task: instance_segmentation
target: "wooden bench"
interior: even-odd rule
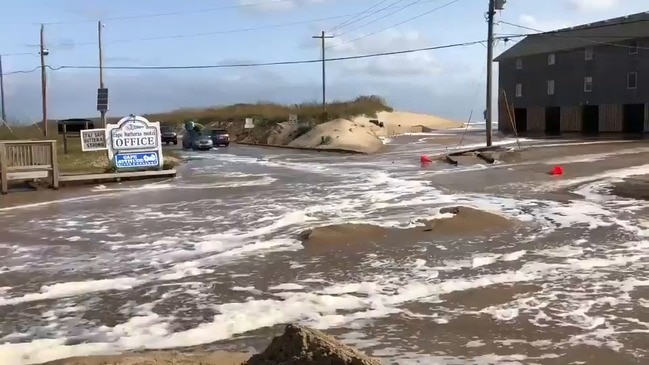
[[[8,185],[10,180],[31,180],[36,179],[49,178],[52,189],[58,189],[59,185],[59,175],[57,155],[57,146],[56,141],[52,140],[10,141],[0,141],[0,193],[4,194],[8,193]]]

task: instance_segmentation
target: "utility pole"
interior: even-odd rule
[[[488,147],[492,146],[492,113],[493,115],[492,106],[493,60],[494,32],[495,1],[496,0],[489,0],[489,3],[487,17],[488,24],[487,49],[487,66],[486,99],[486,110],[485,114],[486,130],[486,146]]]
[[[42,116],[44,131],[44,136],[48,137],[48,124],[47,101],[47,83],[45,63],[45,56],[50,52],[45,48],[44,33],[44,26],[45,25],[41,24],[40,33],[40,52],[41,82],[42,109]]]
[[[4,79],[4,76],[2,62],[2,56],[0,53],[0,104],[1,112],[0,117],[2,121],[1,125],[2,124],[7,123],[5,105]]]
[[[486,126],[486,146],[488,147],[492,146],[492,122],[493,114],[492,101],[493,97],[492,93],[493,75],[493,59],[494,37],[494,21],[496,10],[503,10],[507,0],[489,0],[489,3],[487,15],[488,26],[487,49],[487,65],[486,100],[485,118]]]
[[[103,54],[102,35],[102,31],[103,25],[101,21],[98,21],[98,41],[99,63],[99,88],[104,90],[104,84],[103,63]],[[101,128],[106,128],[106,110],[102,110],[104,109],[103,107],[101,111],[100,109],[100,114]]]
[[[321,45],[322,67],[322,99],[323,117],[326,117],[327,112],[326,107],[326,70],[325,43],[325,39],[330,39],[335,37],[331,36],[327,36],[323,30],[320,35],[316,36],[312,36],[312,38],[321,40]]]

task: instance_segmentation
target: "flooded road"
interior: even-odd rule
[[[61,190],[25,198],[16,193],[0,199],[0,364],[26,365],[69,356],[99,354],[147,348],[260,349],[281,324],[297,322],[320,328],[392,364],[640,364],[649,362],[649,225],[646,202],[607,195],[607,185],[626,176],[649,173],[649,146],[640,142],[595,143],[584,146],[544,141],[561,147],[539,148],[518,160],[492,166],[476,165],[454,167],[443,164],[420,167],[419,155],[445,149],[426,140],[435,136],[408,136],[392,141],[388,152],[373,156],[346,156],[238,146],[201,153],[190,152],[176,179],[147,183],[123,183]],[[441,206],[464,205],[494,212],[522,222],[516,229],[489,236],[393,243],[374,250],[341,249],[319,254],[307,253],[295,236],[310,227],[339,223],[369,223],[390,227],[410,227],[418,219],[436,217]],[[567,175],[556,179],[546,173],[555,164],[563,164]]]

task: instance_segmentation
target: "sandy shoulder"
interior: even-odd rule
[[[175,351],[156,351],[139,354],[112,355],[102,356],[90,356],[78,357],[56,360],[41,364],[44,365],[167,365],[171,364],[178,365],[240,365],[247,361],[251,355],[243,353],[229,352],[197,353],[183,353]]]

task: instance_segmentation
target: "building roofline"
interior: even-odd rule
[[[636,38],[649,37],[649,26],[637,33],[630,33],[622,35],[613,35],[609,28],[613,27],[642,28],[638,23],[642,23],[649,22],[649,11],[648,11],[600,21],[578,25],[540,33],[530,34],[517,43],[494,58],[495,62],[518,57],[551,52],[554,50],[566,50],[584,47],[589,43],[593,45],[602,44],[623,40]],[[571,45],[558,46],[560,42],[556,38],[571,39],[570,34],[573,34]],[[554,46],[546,44],[546,47],[539,47],[535,50],[534,43],[548,43],[549,38],[553,38]],[[578,36],[584,36],[593,37],[591,40],[581,39]]]

